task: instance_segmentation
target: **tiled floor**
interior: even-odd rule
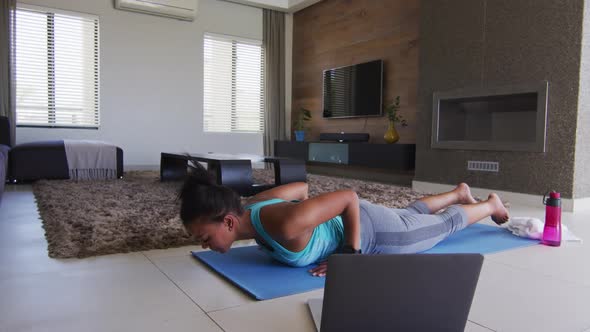
[[[106,256],[80,260],[56,260],[47,257],[46,244],[31,188],[27,186],[9,186],[0,207],[0,331],[282,331],[314,331],[313,323],[305,304],[307,299],[322,296],[322,290],[261,302],[254,301],[230,284],[208,270],[189,256],[190,247]],[[590,331],[590,245],[568,243],[559,248],[536,246],[486,256],[466,331]],[[576,214],[564,213],[564,222],[580,237],[590,240],[590,212]],[[543,217],[543,206],[534,208],[520,207],[512,204],[511,215]]]

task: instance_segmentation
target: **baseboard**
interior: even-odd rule
[[[253,162],[252,164],[252,168],[255,169],[264,169],[266,165],[266,163],[262,162]]]
[[[161,166],[157,165],[151,165],[133,164],[125,164],[124,167],[124,171],[159,171]]]
[[[544,196],[540,195],[536,195],[503,191],[481,188],[471,187],[472,195],[486,198],[490,192],[495,192],[504,200],[511,202],[513,204],[518,204],[533,207],[543,208],[542,201]],[[414,190],[433,193],[440,193],[449,191],[456,187],[453,185],[443,184],[419,181],[414,180],[412,183],[412,187]],[[570,199],[564,198],[566,199],[562,199],[562,210],[566,212],[577,212],[586,210],[590,210],[590,198]]]

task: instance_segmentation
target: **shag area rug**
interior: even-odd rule
[[[77,182],[68,180],[37,181],[33,187],[48,243],[49,256],[55,258],[80,258],[99,255],[154,249],[160,249],[195,244],[185,231],[179,217],[179,205],[176,198],[181,182],[160,182],[158,172],[126,172],[123,180]],[[373,182],[309,174],[308,179],[310,196],[340,189],[351,189],[356,191],[360,198],[390,207],[404,207],[424,195],[409,188]],[[274,183],[273,171],[254,169],[255,183]]]

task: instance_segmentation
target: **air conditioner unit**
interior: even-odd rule
[[[115,8],[125,10],[138,12],[190,21],[195,20],[197,9],[197,0],[115,0]]]

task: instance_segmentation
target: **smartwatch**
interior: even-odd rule
[[[361,249],[355,249],[352,245],[348,244],[345,244],[339,248],[337,252],[337,253],[342,254],[361,254]]]

